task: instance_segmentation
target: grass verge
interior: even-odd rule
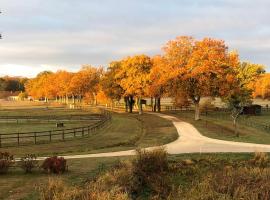
[[[252,116],[246,117],[242,116],[238,124],[237,129],[239,133],[239,137],[235,136],[234,128],[232,122],[228,113],[217,113],[213,112],[213,113],[209,112],[207,116],[205,115],[201,115],[202,120],[196,121],[194,119],[193,112],[180,111],[175,112],[166,112],[166,114],[170,114],[175,116],[182,120],[192,124],[195,128],[196,127],[201,134],[211,138],[233,141],[242,142],[256,143],[261,144],[270,144],[270,134],[269,130],[263,130],[259,125],[260,123],[264,123],[269,122],[270,118],[270,113],[265,113],[260,116]],[[247,121],[253,121],[252,127]],[[259,123],[258,126],[253,125],[253,124]]]

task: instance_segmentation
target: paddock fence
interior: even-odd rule
[[[111,121],[111,112],[103,110],[100,114],[94,114],[92,118],[86,118],[78,115],[79,119],[95,120],[96,122],[93,124],[86,126],[71,128],[41,131],[26,132],[10,133],[0,133],[0,148],[5,147],[16,146],[20,146],[36,144],[40,144],[49,143],[55,141],[62,141],[71,140],[77,138],[81,138],[88,137],[92,135],[103,127],[109,122]],[[5,118],[0,116],[0,120],[7,120],[7,122],[10,120],[40,120],[42,117],[25,117],[18,119],[11,117],[7,117]],[[56,116],[46,120],[56,120],[59,118]]]

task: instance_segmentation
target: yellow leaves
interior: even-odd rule
[[[253,87],[254,90],[253,95],[255,97],[260,97],[265,99],[266,98],[270,98],[270,75],[269,73],[267,74],[261,75],[254,84]]]
[[[116,64],[120,65],[120,66],[116,73],[116,78],[119,84],[123,89],[126,95],[142,96],[145,92],[145,88],[146,88],[150,79],[149,73],[152,66],[152,61],[149,56],[143,55],[136,55],[138,56],[128,57],[121,61]]]

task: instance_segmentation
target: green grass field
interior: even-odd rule
[[[51,143],[16,147],[1,148],[0,151],[8,151],[18,157],[31,153],[41,156],[45,156],[69,154],[79,154],[126,150],[141,147],[146,147],[168,143],[174,140],[178,137],[177,131],[171,122],[157,116],[146,114],[139,116],[138,114],[112,113],[112,121],[92,136],[63,142],[55,142]],[[6,175],[0,175],[0,199],[37,199],[37,193],[35,189],[37,188],[39,184],[46,183],[50,176],[37,171],[30,175],[22,173],[22,170],[16,167],[11,172]],[[96,175],[100,171],[105,170],[121,158],[92,158],[90,159],[76,159],[68,161],[69,168],[69,172],[61,176],[65,181],[70,184],[83,185],[85,181]],[[18,115],[23,110],[16,110],[14,115]],[[40,116],[40,112],[33,111],[36,115]]]
[[[113,151],[124,150],[157,145],[168,143],[175,140],[178,136],[176,129],[171,122],[157,116],[149,114],[137,115],[139,114],[113,113],[111,122],[105,125],[105,127],[89,137],[75,139],[62,142],[15,147],[1,148],[0,151],[7,151],[19,157],[29,153],[33,153],[40,156],[95,153]],[[59,176],[45,174],[37,169],[31,174],[26,174],[18,167],[12,168],[8,174],[0,175],[0,199],[15,199],[33,200],[39,198],[37,190],[40,187],[46,185],[49,178],[60,178],[66,184],[70,186],[84,187],[87,182],[104,173],[121,160],[126,161],[134,158],[129,156],[120,158],[98,158],[76,159],[68,160],[69,172]],[[254,154],[195,154],[171,155],[168,157],[169,161],[176,169],[171,175],[171,184],[177,187],[181,186],[181,191],[185,195],[189,195],[184,191],[188,188],[197,189],[199,183],[204,181],[208,174],[212,174],[222,170],[228,166],[238,167],[247,166]],[[220,113],[211,113],[207,115],[202,115],[202,120],[197,122],[193,120],[193,113],[187,112],[168,112],[183,120],[191,123],[203,134],[210,137],[229,140],[264,143],[270,143],[270,135],[257,127],[249,127],[241,121],[239,126],[240,134],[239,138],[235,137],[229,116],[218,116]],[[51,112],[46,109],[42,111],[34,109],[30,113],[33,117],[38,116],[52,116]],[[269,113],[261,116],[251,117],[252,122],[264,123],[269,120]],[[16,116],[26,112],[22,110],[16,110],[12,111],[2,110],[0,116],[5,112],[10,115]],[[55,109],[54,115],[65,117],[68,111],[61,109]],[[182,160],[196,160],[191,164],[183,165],[186,161]],[[69,111],[75,115],[83,113],[76,111]],[[49,123],[41,126],[47,128]],[[30,127],[34,124],[28,123]]]
[[[99,130],[89,137],[74,139],[63,142],[55,142],[44,144],[2,148],[1,151],[8,151],[18,156],[24,155],[30,153],[34,153],[40,156],[53,155],[94,153],[132,149],[140,147],[146,147],[168,143],[174,140],[178,137],[177,131],[171,122],[160,117],[147,114],[140,116],[137,114],[113,113],[111,123],[107,124],[103,129]]]
[[[59,177],[55,175],[48,175],[39,171],[38,169],[31,174],[26,174],[19,168],[13,168],[8,174],[4,175],[0,175],[0,199],[29,199],[33,200],[38,199],[36,189],[42,184],[46,183],[50,177],[55,178]],[[60,176],[63,180],[69,184],[83,185],[87,180],[93,177],[102,170],[108,168],[118,160],[118,158],[93,158],[89,159],[76,159],[68,161],[68,165],[69,171],[66,173]]]
[[[179,118],[194,125],[199,131],[202,134],[209,137],[218,139],[235,141],[246,142],[258,143],[265,144],[270,144],[270,129],[264,129],[265,124],[270,126],[270,111],[264,112],[259,116],[240,116],[238,123],[237,129],[240,135],[239,137],[236,137],[231,117],[230,118],[230,113],[218,112],[208,112],[208,114],[202,113],[201,118],[203,120],[197,121],[194,120],[194,113],[190,111],[172,111],[168,112],[165,112],[174,115]]]

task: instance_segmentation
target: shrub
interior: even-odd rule
[[[133,170],[132,179],[133,177],[132,187],[134,195],[138,195],[140,193],[147,193],[152,196],[156,196],[159,198],[165,198],[171,189],[171,183],[168,172],[169,172],[169,164],[167,158],[167,153],[164,148],[158,148],[151,151],[143,150],[137,150],[137,156],[133,163]]]
[[[254,158],[250,160],[250,164],[254,166],[263,167],[267,167],[268,163],[269,163],[268,156],[266,153],[262,152],[255,152]]]
[[[41,186],[38,188],[40,196],[40,200],[67,200],[82,199],[81,197],[80,199],[81,192],[82,191],[75,187],[73,187],[67,186],[61,179],[57,178],[50,178],[47,183],[46,185]]]
[[[192,199],[195,200],[200,200],[204,199],[211,200],[221,199],[232,200],[240,199],[251,200],[263,200],[270,199],[270,184],[269,180],[270,176],[270,168],[265,168],[253,167],[255,168],[239,167],[236,168],[232,167],[227,167],[222,170],[217,172],[212,172],[208,174],[200,181],[194,181],[191,187],[184,189],[186,190],[181,189],[177,192],[180,192],[173,198],[177,199],[181,197],[181,199],[186,200]]]
[[[8,169],[14,164],[14,159],[13,155],[11,155],[7,152],[0,152],[0,174],[2,174],[7,173]]]
[[[54,173],[58,174],[63,173],[67,170],[67,165],[66,160],[62,157],[53,156],[53,157],[46,158],[41,166],[42,169],[48,173]]]
[[[26,155],[27,156],[21,158],[20,165],[20,166],[25,172],[26,173],[31,173],[34,168],[37,167],[38,163],[37,159],[36,161],[36,156],[33,154],[30,154]]]
[[[131,171],[132,167],[130,162],[122,162],[120,161],[110,170],[102,174],[101,174],[93,180],[88,183],[85,191],[84,198],[82,199],[93,200],[99,199],[101,200],[105,199],[116,200],[126,200],[130,199],[128,194],[130,189],[131,184],[132,186],[131,180],[131,176],[132,172]]]

